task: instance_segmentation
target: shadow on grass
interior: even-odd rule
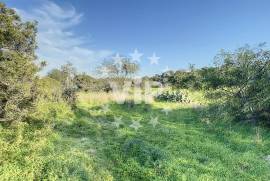
[[[164,109],[155,107],[149,104],[131,104],[133,105],[110,103],[108,112],[102,112],[102,106],[94,106],[89,108],[85,107],[78,107],[75,111],[75,120],[69,124],[60,124],[55,127],[62,135],[77,139],[88,138],[96,141],[96,147],[99,148],[99,154],[105,156],[102,158],[107,164],[103,166],[108,170],[112,171],[113,176],[120,181],[124,171],[125,174],[134,174],[132,169],[137,169],[139,175],[135,175],[134,178],[141,179],[142,169],[145,165],[136,166],[137,162],[133,160],[136,154],[143,154],[143,159],[148,156],[143,148],[139,148],[139,153],[130,153],[127,155],[123,150],[123,146],[131,140],[143,140],[145,144],[155,148],[162,153],[172,155],[167,157],[165,161],[179,157],[187,159],[192,157],[198,160],[199,164],[206,165],[210,159],[207,157],[212,157],[212,159],[224,159],[220,150],[224,149],[229,152],[237,154],[247,152],[251,150],[261,151],[252,142],[245,142],[246,137],[252,138],[251,133],[247,130],[253,130],[249,125],[243,126],[232,122],[227,127],[217,116],[207,115],[207,119],[213,119],[211,123],[202,122],[203,118],[200,114],[208,107],[197,109],[190,107],[182,107],[170,110],[167,115]],[[139,121],[143,125],[137,131],[130,127],[133,119]],[[113,125],[114,117],[121,117],[124,123],[118,128]],[[155,170],[157,177],[162,177],[163,171],[158,172],[160,165],[153,164],[150,168]],[[150,119],[157,116],[160,123],[155,127],[149,124]],[[132,154],[132,159],[127,156]],[[130,167],[126,168],[128,163]]]
[[[186,134],[196,134],[205,136],[209,136],[218,141],[229,144],[231,140],[228,138],[231,134],[241,137],[251,136],[249,132],[243,132],[239,133],[239,129],[234,129],[242,127],[236,123],[231,123],[227,127],[223,124],[215,123],[217,122],[206,124],[208,123],[202,122],[200,115],[201,109],[195,109],[191,107],[188,107],[173,109],[166,114],[163,109],[154,107],[152,105],[143,103],[131,105],[111,103],[110,106],[110,111],[98,114],[91,114],[91,111],[102,111],[102,106],[96,106],[89,108],[78,107],[75,111],[75,120],[70,124],[61,124],[56,126],[56,129],[60,132],[75,138],[88,137],[92,138],[98,136],[103,137],[104,141],[111,140],[111,136],[116,134],[119,130],[113,126],[113,124],[115,117],[121,117],[126,121],[124,127],[139,136],[145,136],[145,131],[152,134],[156,134],[156,129],[149,129],[150,125],[148,123],[152,117],[156,117],[157,116],[161,123],[167,127],[167,129],[182,127],[184,128],[179,131],[186,131]],[[127,122],[131,124],[133,119],[140,121],[146,129],[142,128],[142,131],[133,132],[135,131],[130,128]],[[163,130],[165,138],[167,132]],[[244,129],[250,128],[247,125]],[[123,130],[123,125],[119,127]],[[211,114],[207,116],[211,118]]]

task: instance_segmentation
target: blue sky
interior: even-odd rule
[[[72,62],[79,71],[91,72],[98,63],[103,59],[118,52],[123,55],[128,55],[136,49],[143,54],[141,61],[141,74],[152,74],[161,72],[167,67],[171,69],[183,69],[188,67],[189,63],[195,64],[198,67],[211,65],[214,57],[220,49],[232,50],[246,44],[255,45],[262,42],[270,43],[270,1],[266,0],[171,0],[91,0],[88,1],[80,0],[73,1],[71,0],[57,0],[53,1],[43,0],[3,0],[8,6],[14,8],[22,15],[25,20],[35,19],[39,21],[39,28],[38,41],[39,45],[38,54],[40,58],[48,61],[49,65],[45,71],[59,66],[67,61]],[[158,65],[151,65],[147,57],[151,56],[154,51],[160,59]]]

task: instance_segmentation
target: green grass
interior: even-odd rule
[[[259,132],[250,126],[232,123],[220,118],[212,118],[206,123],[201,114],[204,110],[193,108],[193,104],[162,103],[154,102],[150,104],[136,104],[131,108],[124,104],[119,104],[99,98],[94,100],[93,95],[81,94],[77,109],[72,113],[67,107],[59,105],[62,113],[52,115],[48,120],[54,119],[59,121],[44,123],[21,123],[10,128],[2,127],[0,135],[0,178],[8,180],[42,180],[148,180],[270,180],[270,164],[265,161],[264,157],[270,154],[269,130],[261,128]],[[137,131],[130,127],[132,120],[140,121],[142,126]],[[123,124],[118,128],[113,125],[115,115],[122,118]],[[48,114],[45,110],[53,105],[43,105],[41,113],[34,116],[43,119],[42,115]],[[149,122],[152,116],[158,116],[159,124],[154,128]],[[102,111],[102,105],[109,103],[109,112]],[[171,111],[166,115],[162,110],[169,107]],[[201,94],[193,93],[195,98]],[[56,112],[60,110],[55,108]]]

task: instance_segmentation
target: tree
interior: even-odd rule
[[[48,74],[47,76],[50,78],[51,78],[60,82],[61,83],[63,83],[66,78],[63,74],[63,72],[61,70],[57,69],[52,69]]]
[[[38,98],[44,100],[54,102],[60,102],[62,99],[62,90],[61,83],[58,81],[49,77],[42,77],[44,78],[40,78],[37,82],[37,85],[36,85],[38,93]]]
[[[234,115],[237,120],[247,120],[255,122],[266,120],[269,125],[270,115],[270,51],[265,49],[260,46],[256,48],[251,48],[248,46],[240,48],[233,52],[226,52],[222,51],[221,53],[217,55],[217,70],[219,71],[214,71],[215,81],[220,80],[220,84],[214,84],[216,88],[217,88],[223,91],[223,95],[225,98],[227,106],[232,115]]]
[[[115,86],[119,87],[119,88],[124,86],[127,80],[131,81],[132,76],[139,71],[139,67],[138,63],[134,62],[133,62],[128,58],[122,58],[122,59],[116,62],[115,61],[111,59],[107,60],[104,60],[98,68],[97,66],[97,73],[103,76],[106,79],[100,79],[102,84],[98,84],[103,86],[103,90],[107,92],[111,91]]]
[[[201,87],[199,74],[198,73],[194,68],[191,68],[191,71],[176,71],[170,80],[170,82],[175,86],[173,87],[182,88],[188,88],[199,89]]]
[[[48,73],[48,77],[49,77],[60,82],[62,86],[63,93],[62,94],[63,98],[72,106],[75,107],[76,98],[76,94],[77,88],[75,80],[76,74],[76,70],[71,63],[68,62],[67,64],[63,65],[62,65],[60,69],[54,69],[50,72]]]
[[[0,3],[0,73],[0,119],[3,121],[9,121],[22,120],[27,114],[27,113],[32,106],[36,96],[35,89],[35,84],[36,74],[39,68],[34,62],[36,58],[35,54],[36,42],[37,22],[22,22],[20,18],[13,9],[8,8],[2,3]]]
[[[79,90],[88,91],[93,89],[93,87],[96,82],[96,80],[92,77],[86,74],[87,73],[81,73],[83,74],[79,74],[75,76],[75,83]]]
[[[127,78],[133,75],[139,71],[139,66],[136,62],[132,62],[129,58],[122,58],[120,61],[116,62],[115,62],[112,60],[106,60],[102,62],[101,66],[97,67],[97,72],[102,75],[104,75],[108,77],[116,77],[121,78],[119,77],[126,78]]]
[[[176,88],[182,88],[186,89],[189,88],[196,89],[200,89],[201,87],[201,78],[199,74],[199,70],[195,69],[194,66],[195,65],[190,65],[190,70],[185,70],[169,71],[165,72],[160,75],[156,75],[150,79],[157,81],[163,84],[164,85],[169,85]]]
[[[139,65],[137,63],[129,61],[131,60],[127,58],[126,58],[122,60],[122,65],[120,71],[121,69],[121,71],[124,75],[124,77],[127,77],[133,75],[138,72],[139,68]]]

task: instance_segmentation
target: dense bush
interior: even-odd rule
[[[159,82],[164,85],[168,85],[172,87],[184,89],[190,89],[188,88],[195,89],[201,89],[202,85],[201,77],[200,73],[200,69],[195,69],[193,65],[190,65],[190,68],[186,70],[169,71],[165,72],[160,75],[156,75],[151,78],[153,80]]]
[[[201,78],[198,72],[198,70],[193,70],[193,69],[190,71],[176,71],[173,76],[173,77],[170,78],[169,81],[173,87],[175,87],[185,89],[191,88],[194,89],[200,89],[201,87]]]
[[[259,46],[258,48],[251,48],[248,46],[238,49],[234,52],[222,52],[217,56],[218,64],[217,63],[218,70],[214,76],[220,78],[220,84],[217,88],[223,91],[223,97],[225,98],[228,109],[232,115],[234,115],[237,120],[246,120],[255,122],[262,121],[266,121],[269,125],[270,121],[270,101],[269,97],[270,91],[270,51],[266,50]]]
[[[76,75],[76,71],[72,64],[70,63],[66,63],[68,64],[63,65],[60,70],[56,69],[54,69],[50,72],[48,73],[48,77],[56,80],[61,83],[62,94],[62,98],[66,101],[73,107],[75,107],[76,101],[77,95],[76,97],[77,88],[75,79]]]
[[[207,96],[216,100],[222,100],[225,111],[226,109],[237,120],[241,121],[246,120],[256,122],[263,121],[270,124],[270,101],[269,97],[270,91],[270,51],[265,49],[261,45],[257,48],[251,48],[247,46],[240,48],[233,52],[225,52],[223,51],[215,57],[216,61],[215,66],[198,69],[191,68],[190,71],[177,71],[175,72],[171,71],[152,77],[152,80],[158,81],[164,84],[168,84],[174,87],[181,88],[203,89],[207,91]],[[168,93],[166,93],[156,97],[161,100],[170,100],[175,101],[181,99],[181,96]]]
[[[83,91],[88,92],[92,91],[94,92],[99,91],[110,92],[112,89],[109,83],[109,80],[100,78],[94,78],[84,73],[83,74],[79,74],[75,76],[75,83],[79,91]]]
[[[179,91],[166,91],[162,93],[157,95],[156,97],[155,95],[155,100],[160,101],[175,102],[189,102],[189,100],[187,96],[183,93]]]
[[[42,99],[36,103],[35,111],[28,117],[32,119],[32,120],[47,123],[51,123],[55,124],[55,123],[63,121],[67,121],[71,120],[74,116],[70,106],[64,101],[58,101],[57,103],[55,102],[49,101]]]
[[[62,87],[60,82],[54,79],[47,77],[45,77],[38,80],[36,86],[38,97],[39,99],[43,99],[54,102],[58,102],[62,100],[62,91],[63,93]]]
[[[93,90],[94,85],[95,83],[95,79],[92,77],[84,73],[83,74],[79,74],[75,76],[75,83],[78,89],[82,91],[86,91],[85,92]]]
[[[0,20],[1,24],[0,29],[0,117],[1,121],[9,121],[22,120],[27,114],[36,98],[35,87],[36,74],[39,69],[37,65],[33,62],[36,58],[34,51],[36,48],[36,23],[26,22],[22,22],[20,18],[13,9],[9,9],[2,3],[0,3]]]

